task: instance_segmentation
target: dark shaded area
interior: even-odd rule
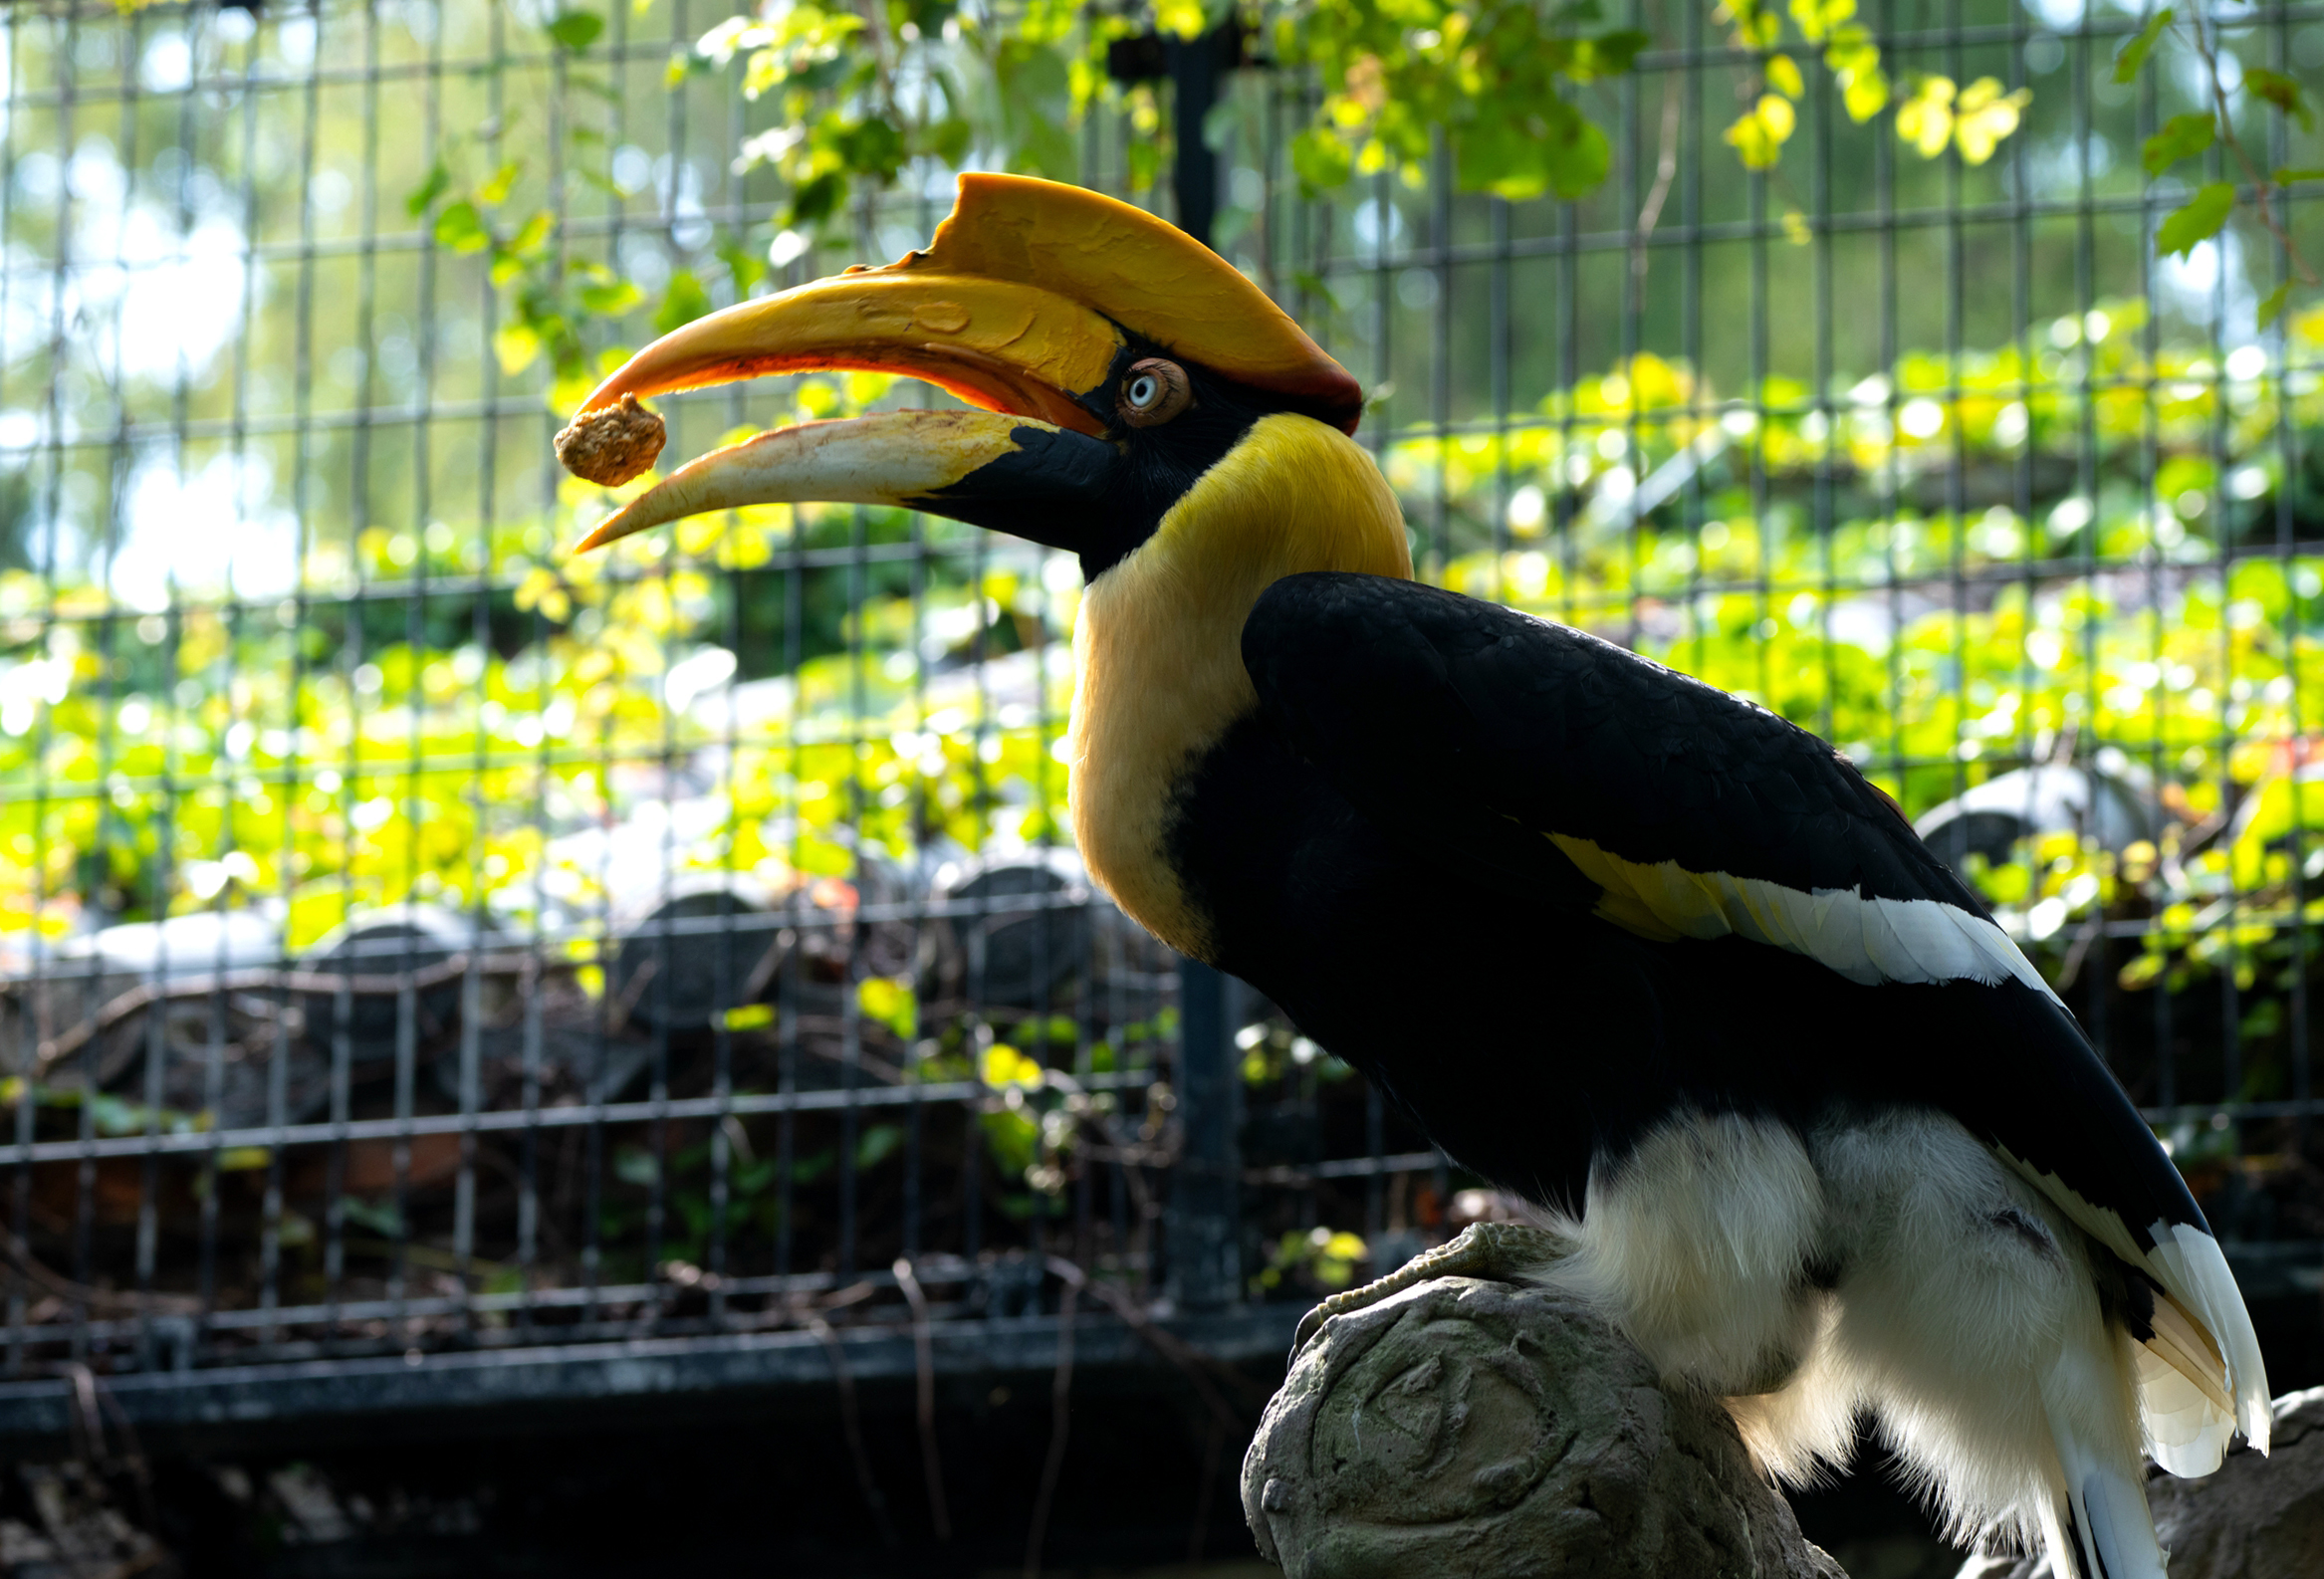
[[[206,1431],[198,1443],[157,1440],[140,1469],[117,1435],[96,1466],[22,1465],[0,1481],[0,1518],[40,1528],[40,1497],[106,1505],[159,1538],[182,1574],[272,1578],[492,1573],[628,1576],[677,1564],[730,1564],[803,1577],[1013,1573],[1021,1565],[1051,1430],[1054,1371],[997,1368],[938,1375],[935,1426],[950,1538],[936,1534],[909,1378],[855,1381],[859,1470],[837,1387],[744,1388],[712,1397],[314,1419]],[[1185,1374],[1161,1362],[1077,1369],[1043,1566],[1052,1572],[1255,1560],[1234,1484],[1249,1434],[1219,1432]],[[1853,1474],[1789,1498],[1805,1535],[1838,1557],[1854,1579],[1950,1579],[1964,1556],[1896,1484],[1885,1451],[1867,1437]],[[2324,1381],[2324,1328],[2314,1299],[2254,1301],[2278,1393]],[[1203,1368],[1248,1423],[1282,1375],[1278,1365]]]
[[[1051,1373],[988,1373],[943,1377],[937,1388],[937,1436],[951,1538],[938,1538],[928,1504],[910,1382],[859,1384],[860,1433],[877,1502],[868,1501],[850,1454],[836,1390],[741,1395],[677,1413],[658,1407],[529,1411],[515,1418],[372,1420],[306,1426],[295,1443],[153,1459],[154,1527],[189,1576],[405,1576],[483,1573],[628,1576],[706,1562],[787,1575],[934,1575],[1016,1570],[1021,1564],[1051,1426]],[[1075,1376],[1070,1430],[1046,1544],[1045,1568],[1127,1567],[1252,1556],[1234,1481],[1244,1443],[1214,1440],[1204,1411],[1177,1372],[1160,1365]],[[1249,1375],[1243,1390],[1263,1395],[1280,1376]],[[0,1516],[18,1516],[13,1487]]]

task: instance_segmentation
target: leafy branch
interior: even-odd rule
[[[2206,110],[2174,115],[2142,145],[2143,163],[2150,178],[2159,178],[2182,160],[2199,157],[2218,142],[2233,154],[2252,190],[2254,215],[2280,246],[2300,283],[2314,288],[2319,279],[2278,216],[2271,194],[2299,180],[2324,177],[2324,170],[2285,168],[2270,173],[2251,155],[2237,131],[2216,45],[2216,25],[2202,13],[2200,0],[2193,0],[2184,20],[2172,6],[2154,11],[2116,56],[2112,79],[2120,86],[2136,82],[2162,37],[2181,28],[2201,63],[2211,102]],[[2239,194],[2233,182],[2204,183],[2157,227],[2156,246],[2158,256],[2184,256],[2221,231],[2233,211]],[[2241,67],[2241,88],[2311,133],[2316,121],[2301,85],[2291,78],[2262,68]],[[2286,279],[2260,303],[2256,317],[2259,328],[2270,326],[2287,305],[2291,281]]]
[[[1416,179],[1440,132],[1449,146],[1460,186],[1512,198],[1584,196],[1604,182],[1609,165],[1605,130],[1573,101],[1571,90],[1629,73],[1651,37],[1631,29],[1593,30],[1602,17],[1597,0],[1281,0],[1273,13],[1273,36],[1279,60],[1313,70],[1327,89],[1314,120],[1293,142],[1293,166],[1310,194],[1391,166]],[[1820,57],[1852,121],[1863,124],[1894,106],[1897,133],[1927,159],[1953,148],[1970,164],[1982,164],[2017,127],[2030,95],[1987,76],[1963,87],[1941,74],[1913,73],[1899,98],[1870,30],[1856,18],[1856,0],[1789,0],[1787,11],[1798,45],[1784,48],[1785,18],[1769,0],[1724,0],[1715,15],[1730,26],[1734,44],[1757,56],[1756,79],[1744,87],[1745,107],[1723,134],[1746,169],[1765,170],[1779,163],[1808,88],[1796,54]]]
[[[1069,178],[1074,173],[1069,107],[1086,105],[1093,76],[1072,41],[1081,18],[1065,0],[1021,0],[1017,3],[963,9],[951,0],[807,0],[787,6],[768,4],[719,24],[670,64],[671,80],[742,60],[745,98],[773,102],[776,124],[744,140],[735,170],[770,169],[785,183],[784,219],[772,243],[771,260],[781,267],[810,251],[820,228],[856,206],[867,218],[870,204],[915,157],[960,166],[976,150],[1009,166]]]

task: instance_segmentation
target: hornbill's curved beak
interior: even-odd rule
[[[815,501],[911,506],[1081,553],[1080,526],[1101,520],[1117,484],[1126,435],[1119,386],[1141,356],[1169,355],[1274,409],[1296,411],[1352,432],[1362,403],[1357,383],[1247,278],[1184,233],[1142,210],[1076,187],[1016,176],[962,175],[955,207],[927,248],[884,268],[859,269],[705,316],[645,347],[590,393],[582,416],[639,397],[778,372],[867,370],[905,373],[942,386],[980,411],[895,411],[769,432],[695,459],[609,517],[577,546],[582,551],[684,516],[747,504]]]

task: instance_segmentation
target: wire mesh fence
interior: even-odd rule
[[[626,1337],[701,1338],[834,1322],[999,1318],[1055,1307],[1061,1261],[1133,1311],[1163,1299],[1299,1303],[1495,1208],[1356,1076],[1240,994],[1181,1002],[1180,966],[1090,887],[1062,825],[1076,567],[1066,558],[902,511],[773,506],[685,524],[585,560],[561,552],[605,507],[555,467],[549,437],[609,358],[705,309],[919,245],[950,203],[950,166],[914,156],[891,188],[810,221],[762,153],[787,133],[778,96],[748,97],[749,41],[700,0],[593,11],[378,0],[236,8],[27,2],[0,15],[0,1042],[9,1377],[77,1360],[119,1375],[401,1354],[424,1376],[446,1355]],[[1656,41],[1592,100],[1611,131],[1609,179],[1575,203],[1465,192],[1450,154],[1308,194],[1292,164],[1318,86],[1253,59],[1204,117],[1220,174],[1214,236],[1373,391],[1362,431],[1404,499],[1423,575],[1619,638],[1817,729],[1892,790],[2051,976],[2170,1144],[2246,1271],[2313,1288],[2324,1253],[2307,998],[2324,851],[2308,831],[2317,750],[2324,309],[2253,323],[2288,264],[2256,228],[2158,261],[2153,231],[2179,197],[2139,171],[2139,143],[2206,86],[2179,73],[2118,87],[2108,69],[2132,11],[1955,2],[1867,13],[1892,72],[1993,84],[2015,127],[1928,158],[1812,82],[1777,167],[1743,171],[1726,130],[1764,70],[1702,6],[1639,9]],[[747,427],[942,395],[850,374],[692,394],[665,402],[675,456]],[[1044,156],[1170,213],[1152,156],[1169,97],[1134,86]],[[2324,63],[2324,6],[2219,12],[2232,57],[2294,73]],[[1228,1271],[1191,1289],[1177,1245],[1223,1235]],[[2316,248],[2316,204],[2294,184],[2284,222]]]

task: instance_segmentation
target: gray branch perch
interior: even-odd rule
[[[1424,1281],[1370,1307],[1337,1315],[1302,1351],[1267,1412],[1242,1470],[1245,1511],[1263,1554],[1297,1579],[1847,1579],[1837,1563],[1803,1537],[1789,1508],[1754,1469],[1727,1412],[1712,1398],[1662,1386],[1644,1356],[1584,1307],[1545,1293],[1463,1276]]]

